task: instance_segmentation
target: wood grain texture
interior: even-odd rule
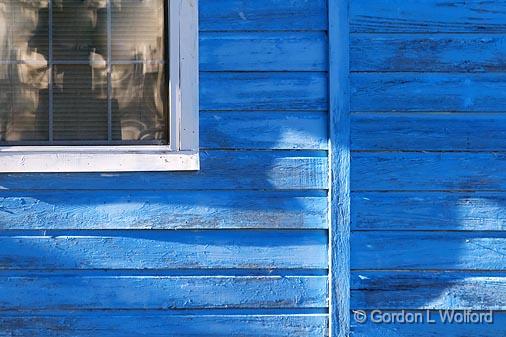
[[[371,34],[351,34],[351,71],[414,72],[504,72],[506,68],[506,38],[502,35],[472,34],[387,34],[383,35]]]
[[[446,193],[416,192],[402,193],[361,192],[352,194],[352,230],[392,230],[399,231],[422,230],[463,231],[506,231],[506,194],[499,192],[458,192]]]
[[[506,73],[490,73],[476,74],[454,73],[449,74],[441,73],[354,73],[351,77],[351,111],[358,112],[405,111],[442,112],[454,111],[471,112],[502,112],[506,110],[504,103],[506,99]]]
[[[397,150],[420,151],[428,150],[437,151],[503,151],[506,147],[506,116],[502,113],[481,113],[477,114],[467,113],[359,113],[352,115],[352,150],[368,150],[393,151]]]
[[[327,80],[327,74],[322,72],[236,72],[218,73],[200,72],[200,110],[314,110],[327,111],[328,107]]]
[[[56,332],[59,337],[106,337],[129,336],[160,337],[198,337],[202,336],[215,337],[229,336],[234,337],[284,337],[288,336],[301,337],[323,337],[328,336],[328,317],[324,315],[313,314],[301,315],[196,315],[171,315],[148,312],[138,315],[112,311],[114,312],[84,314],[72,313],[49,315],[32,315],[18,314],[14,316],[0,316],[0,324],[3,328],[0,332],[1,337],[15,336],[24,337],[54,337]]]
[[[66,336],[70,337],[155,336],[329,336],[328,299],[328,203],[328,104],[327,1],[285,0],[200,1],[201,57],[201,171],[192,173],[32,174],[0,175],[0,336]]]
[[[24,192],[2,191],[0,195],[0,230],[85,230],[102,229],[106,230],[119,229],[235,229],[269,228],[290,229],[327,229],[326,213],[327,209],[326,197],[324,193],[297,192],[199,191],[118,191],[102,190],[100,191],[66,191],[62,193],[55,191],[28,191]]]
[[[363,191],[424,190],[457,190],[461,191],[480,190],[504,190],[506,186],[506,181],[504,173],[506,169],[506,153],[466,153],[450,152],[434,153],[412,152],[383,152],[381,153],[354,153],[351,172],[352,186],[353,191]]]
[[[324,71],[328,70],[327,41],[327,35],[323,32],[204,32],[200,34],[200,71]]]
[[[351,175],[351,249],[351,307],[355,309],[407,310],[422,309],[453,309],[506,310],[506,284],[504,276],[506,250],[504,212],[506,201],[503,196],[505,171],[503,116],[504,109],[506,41],[501,34],[506,31],[506,1],[382,0],[353,0],[350,7],[351,39],[351,140],[352,152]],[[504,314],[493,324],[388,324],[358,323],[351,318],[352,336],[503,336]]]
[[[170,270],[177,269],[279,269],[327,269],[327,236],[325,231],[229,231],[223,230],[209,231],[100,231],[59,232],[55,233],[48,232],[30,236],[22,233],[14,236],[0,236],[0,270],[11,270],[34,269],[40,270],[85,269],[103,269],[111,270],[118,269],[139,270],[156,269]]]
[[[240,111],[236,112],[200,112],[201,131],[200,135],[201,149],[306,149],[323,150],[328,148],[328,116],[327,112],[307,111],[289,112],[275,111],[249,112]]]
[[[506,31],[506,2],[502,0],[493,1],[475,0],[466,1],[448,0],[427,0],[423,1],[413,0],[353,0],[351,4],[350,14],[351,28],[353,32],[453,32],[457,33],[478,32],[497,33]]]
[[[326,276],[236,276],[211,277],[199,276],[83,276],[62,275],[46,277],[40,276],[13,276],[0,278],[0,309],[5,310],[75,310],[108,309],[181,309],[230,308],[322,308],[327,307],[326,298],[328,294]]]
[[[217,2],[213,0],[201,0],[199,3],[199,11],[200,15],[199,20],[201,31],[227,31],[244,30],[248,31],[267,30],[326,30],[328,25],[326,0],[313,0],[313,1],[301,0],[224,0]]]
[[[329,150],[330,168],[329,202],[330,270],[330,333],[331,337],[348,337],[350,333],[350,204],[350,96],[349,69],[349,0],[329,0],[329,72],[330,146]]]
[[[200,151],[201,170],[197,172],[122,173],[100,174],[8,174],[0,175],[0,189],[14,190],[63,189],[100,190],[125,190],[129,189],[142,190],[203,190],[207,189],[222,190],[264,190],[281,189],[286,190],[327,189],[327,162],[326,153],[297,151]]]
[[[352,287],[351,294],[352,308],[359,309],[433,309],[437,310],[442,309],[505,310],[506,306],[506,280],[504,273],[438,272],[374,272],[358,271],[352,273]]]
[[[473,232],[469,233],[447,232],[432,233],[428,232],[405,232],[353,232],[351,241],[353,253],[351,263],[352,269],[381,270],[419,269],[442,270],[490,270],[501,271],[506,269],[506,232]]]
[[[490,324],[486,323],[480,324],[462,324],[443,322],[439,311],[430,311],[429,314],[431,319],[435,320],[435,323],[417,324],[396,323],[386,324],[379,324],[369,321],[364,324],[360,324],[352,320],[352,335],[355,337],[404,337],[408,336],[427,337],[436,337],[440,336],[451,337],[479,337],[502,336],[506,335],[506,315],[502,312],[493,312],[494,323]],[[425,320],[427,312],[421,311]],[[371,317],[369,310],[368,317]]]

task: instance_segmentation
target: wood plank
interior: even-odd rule
[[[506,231],[506,193],[487,192],[429,193],[425,192],[391,193],[360,192],[352,194],[352,230],[439,230],[452,231],[456,230],[463,231]]]
[[[418,324],[396,323],[380,324],[372,322],[369,318],[366,323],[358,323],[352,318],[352,331],[354,337],[403,337],[407,336],[428,337],[442,336],[449,337],[466,337],[470,336],[477,337],[506,336],[506,316],[504,312],[493,312],[493,323],[471,324],[448,323],[448,321],[443,321],[441,317],[445,317],[438,311],[421,311],[424,318],[423,323]],[[427,323],[427,315],[436,323]],[[371,311],[368,311],[367,317],[371,318]],[[401,311],[393,311],[398,314]]]
[[[0,310],[66,310],[119,309],[193,309],[216,308],[326,308],[327,288],[327,276],[218,276],[214,277],[192,276],[81,276],[64,275],[60,276],[0,276]]]
[[[327,229],[326,213],[327,203],[325,194],[318,194],[306,192],[179,191],[163,193],[156,191],[105,191],[28,191],[24,192],[0,191],[0,230],[53,230],[134,229],[249,229],[253,228],[306,229]]]
[[[325,32],[204,32],[200,34],[200,71],[326,71],[328,67],[327,44],[327,38]]]
[[[503,151],[506,147],[506,115],[502,113],[485,113],[481,114],[459,113],[359,113],[352,115],[352,150],[403,150],[416,151],[421,150],[444,151]]]
[[[413,72],[504,72],[506,68],[506,37],[502,35],[470,34],[387,34],[383,35],[371,34],[352,34],[351,53],[351,71]]]
[[[52,337],[56,334],[60,337],[109,337],[130,336],[165,337],[169,335],[173,337],[198,337],[202,336],[215,337],[229,336],[234,337],[284,337],[288,336],[299,337],[323,337],[328,336],[328,316],[319,314],[295,315],[181,315],[158,314],[149,312],[138,315],[113,311],[105,313],[70,313],[54,315],[34,315],[18,314],[14,316],[0,316],[0,325],[4,331],[0,331],[0,336],[5,337],[9,336],[30,337],[36,336],[45,337]]]
[[[362,153],[355,152],[353,156],[352,173],[351,172],[352,186],[353,191],[361,191],[444,190],[468,191],[473,190],[504,190],[506,186],[506,153],[472,153],[446,152],[438,153],[404,152]]]
[[[201,149],[291,149],[322,150],[328,148],[328,116],[326,112],[292,112],[267,111],[263,112],[201,112],[200,117],[201,131],[200,135]]]
[[[352,111],[359,112],[403,111],[444,112],[452,111],[473,112],[502,112],[506,110],[504,103],[506,99],[506,73],[490,73],[476,74],[454,73],[450,74],[438,73],[354,73],[351,77],[351,84],[352,88],[351,103]]]
[[[501,271],[506,269],[506,232],[469,232],[465,233],[455,232],[405,232],[356,232],[351,235],[352,254],[351,265],[352,269],[378,270],[382,269],[393,270],[407,269],[454,270],[492,270]]]
[[[235,231],[220,230],[216,231],[135,231],[49,232],[29,236],[25,234],[0,236],[0,270],[36,269],[41,270],[92,269],[138,269],[142,270],[153,269],[173,270],[182,269],[327,269],[327,236],[325,231]]]
[[[506,1],[502,0],[491,1],[473,0],[468,1],[448,0],[356,0],[351,2],[351,28],[353,32],[372,32],[376,33],[385,32],[474,32],[500,33],[506,31]]]
[[[201,0],[199,3],[199,10],[200,16],[199,21],[201,30],[208,31],[253,30],[323,30],[327,29],[327,10],[326,1],[322,0],[315,0],[311,1],[301,0],[222,0],[219,2],[212,0]]]
[[[322,72],[279,72],[275,73],[265,72],[229,72],[225,73],[207,72],[200,72],[200,110],[313,110],[328,111],[328,95],[327,74]]]
[[[200,151],[201,170],[197,172],[158,172],[120,173],[102,174],[98,173],[76,174],[0,174],[0,189],[8,190],[69,189],[94,190],[192,190],[196,189],[233,190],[274,190],[279,189],[288,190],[327,189],[327,161],[326,152],[283,151],[269,152],[265,151]]]
[[[480,273],[464,272],[374,272],[358,271],[352,273],[352,287],[351,294],[352,308],[361,309],[432,309],[436,310],[443,309],[503,310],[506,308],[506,278],[503,273],[484,272]]]
[[[349,66],[350,62],[349,17],[349,0],[329,0],[329,75],[330,143],[329,153],[330,167],[329,173],[330,177],[329,198],[330,207],[329,218],[330,260],[329,272],[330,276],[330,337],[348,337],[350,332],[350,177],[351,154],[350,149],[350,95]]]

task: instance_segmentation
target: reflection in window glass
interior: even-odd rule
[[[48,39],[47,18],[47,2],[40,1],[0,0],[0,142],[35,141],[43,141],[48,139],[48,82],[47,43]]]
[[[35,0],[0,0],[0,143],[9,144],[35,143],[44,144],[165,144],[168,140],[166,77],[166,14],[163,0],[55,0],[51,1]]]
[[[101,88],[94,88],[92,69],[89,65],[54,65],[53,106],[53,135],[55,140],[107,140],[108,134],[107,95],[101,94]]]

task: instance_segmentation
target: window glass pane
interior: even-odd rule
[[[155,63],[147,64],[137,64],[113,65],[112,74],[113,112],[113,138],[116,140],[141,140],[150,141],[167,139],[166,130],[166,117],[164,111],[166,93],[165,88],[164,65]]]
[[[107,4],[105,0],[61,0],[53,2],[53,23],[52,27],[53,57],[56,62],[61,60],[68,61],[88,61],[92,52],[98,53],[102,55],[106,58],[107,52]]]
[[[112,13],[112,61],[129,60],[139,60],[164,61],[164,19],[165,15],[163,6],[164,0],[113,0]]]
[[[166,144],[168,139],[166,45],[167,33],[165,0],[48,0],[0,0],[0,143],[35,142],[42,145],[77,144]]]
[[[0,0],[0,142],[48,140],[48,70],[47,55],[48,51],[47,6],[47,1],[28,1]]]
[[[113,139],[118,140],[132,140],[159,141],[167,139],[165,106],[167,95],[165,91],[166,81],[164,74],[165,65],[163,63],[165,51],[164,34],[164,0],[114,0],[112,8],[112,23],[111,27],[112,37],[111,45],[112,69],[111,75],[113,107]]]
[[[108,136],[108,127],[107,96],[105,86],[93,81],[95,69],[88,65],[54,65],[53,101],[54,107],[54,140],[59,141],[67,140],[71,141],[78,140],[107,140]]]

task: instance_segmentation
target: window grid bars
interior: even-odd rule
[[[165,0],[164,10],[164,37],[166,44],[164,60],[130,60],[126,61],[120,60],[112,61],[112,0],[106,0],[107,24],[107,108],[108,135],[107,140],[54,140],[54,71],[56,65],[92,65],[97,63],[87,60],[54,60],[53,42],[53,30],[54,18],[53,11],[54,0],[48,0],[48,58],[47,63],[39,63],[47,65],[48,73],[48,141],[38,140],[1,141],[1,145],[87,145],[169,145],[172,150],[176,150],[178,132],[177,131],[178,111],[172,111],[177,109],[178,93],[172,97],[171,81],[173,86],[179,85],[170,70],[174,64],[170,57],[170,44],[177,41],[172,41],[171,32],[167,22],[176,21],[174,15],[179,12],[178,1]],[[164,65],[168,76],[166,85],[168,90],[166,118],[166,140],[112,140],[112,65],[128,65],[130,64]],[[39,64],[36,62],[29,62],[22,60],[10,60],[0,60],[0,65],[27,64]],[[14,30],[9,26],[10,41],[14,41]],[[179,67],[175,66],[176,73],[180,72]],[[174,36],[179,36],[179,28]],[[15,104],[10,103],[11,110]],[[11,89],[15,85],[11,83]],[[171,104],[172,100],[177,101]]]
[[[60,64],[77,65],[93,65],[88,61],[61,61],[55,62],[53,58],[53,0],[48,0],[48,7],[48,84],[48,132],[49,144],[54,146],[54,100],[53,75],[54,65]],[[112,9],[111,0],[107,0],[106,4],[107,18],[107,74],[107,145],[112,144],[112,85],[111,81],[112,61]],[[78,144],[85,143],[89,143],[90,141],[63,141],[59,143],[73,143]],[[117,64],[130,64],[127,62],[120,62]],[[96,144],[103,144],[103,141],[97,141]]]

